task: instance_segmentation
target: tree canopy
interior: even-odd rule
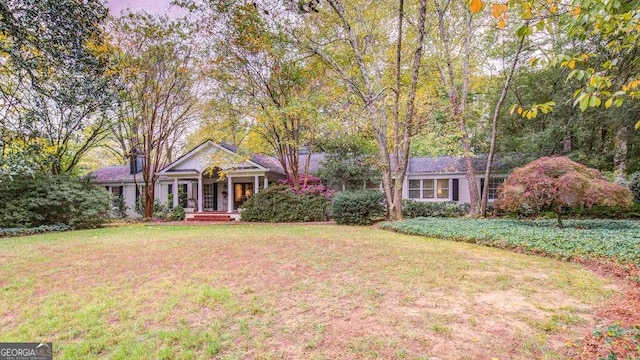
[[[0,2],[0,102],[4,110],[0,116],[0,169],[4,172],[15,173],[41,171],[48,171],[54,174],[73,171],[87,151],[96,146],[106,135],[107,126],[111,118],[109,107],[113,100],[108,71],[108,47],[103,30],[107,16],[107,10],[100,1],[44,0],[30,1],[13,0]]]
[[[402,218],[402,197],[409,155],[456,155],[464,157],[472,209],[485,208],[487,197],[480,202],[473,157],[490,153],[485,178],[491,177],[491,158],[495,152],[537,155],[564,155],[596,167],[623,184],[628,173],[640,169],[640,144],[634,128],[639,119],[640,63],[638,54],[639,0],[588,0],[535,2],[508,0],[498,4],[479,0],[401,0],[374,4],[359,0],[266,1],[232,0],[223,2],[187,0],[174,1],[190,14],[183,18],[134,13],[111,19],[100,1],[9,0],[0,2],[0,101],[4,110],[0,116],[0,170],[4,173],[79,173],[81,163],[96,146],[104,146],[125,162],[134,149],[147,158],[142,178],[148,208],[152,205],[155,173],[189,146],[209,138],[230,143],[247,152],[263,152],[277,157],[295,187],[307,180],[304,156],[331,149],[323,175],[345,189],[379,174],[391,220]]]

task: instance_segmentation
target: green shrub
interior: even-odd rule
[[[127,208],[124,196],[113,196],[112,203],[112,217],[120,219],[128,217],[126,213],[128,208]]]
[[[172,209],[167,204],[163,203],[156,199],[154,202],[154,209],[153,216],[155,219],[166,220],[171,220],[172,216]]]
[[[68,225],[60,224],[56,225],[43,225],[38,227],[32,228],[0,228],[0,237],[8,237],[30,235],[51,232],[67,231],[71,229]]]
[[[633,195],[633,199],[634,203],[640,203],[640,172],[635,172],[630,176],[628,185]]]
[[[298,222],[325,221],[327,218],[327,211],[330,203],[330,199],[318,193],[306,193],[296,194],[288,185],[271,186],[255,194],[244,203],[241,210],[241,217],[243,221],[256,222]]]
[[[383,219],[386,213],[386,209],[384,199],[384,195],[381,191],[367,190],[339,193],[335,198],[333,202],[333,216],[336,223],[350,225],[370,225],[375,221]]]
[[[108,220],[112,207],[112,199],[111,194],[91,183],[86,179],[65,175],[53,175],[40,174],[33,176],[18,176],[0,181],[0,227],[7,228],[31,228],[43,225],[65,224],[75,229],[96,227]]]
[[[181,187],[178,191],[178,205],[182,207],[187,207],[187,194]],[[173,193],[169,193],[168,196],[167,204],[173,204]]]
[[[185,211],[183,207],[179,206],[178,206],[172,210],[171,216],[171,220],[176,221],[180,221],[185,219]]]
[[[459,204],[455,202],[422,202],[410,200],[403,200],[403,214],[406,218],[429,217],[460,217],[469,214],[471,205],[464,203]]]

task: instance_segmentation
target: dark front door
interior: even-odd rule
[[[234,183],[234,209],[238,209],[252,194],[253,190],[253,183]]]

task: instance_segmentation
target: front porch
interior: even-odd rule
[[[249,158],[239,155],[236,148],[232,146],[216,144],[208,140],[164,168],[159,173],[162,179],[160,183],[159,200],[165,202],[167,206],[175,208],[179,206],[185,209],[186,216],[189,221],[206,221],[210,219],[239,220],[240,216],[239,210],[247,199],[261,190],[267,188],[270,183],[285,178],[284,172],[275,159],[265,156],[253,155]]]
[[[230,171],[224,177],[219,175],[219,169],[201,171],[201,173],[195,172],[166,173],[167,178],[164,182],[167,195],[168,205],[173,207],[182,206],[185,210],[185,220],[190,221],[239,221],[241,216],[239,210],[247,199],[253,195],[268,187],[269,183],[278,180],[280,176],[264,171]]]

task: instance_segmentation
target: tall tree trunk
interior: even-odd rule
[[[400,156],[400,151],[399,147],[400,141],[400,106],[402,51],[403,24],[404,12],[404,0],[399,0],[398,21],[398,32],[396,48],[395,88],[394,109],[393,147],[393,162],[396,166],[393,191],[393,204],[389,204],[389,216],[391,219],[398,220],[402,219],[402,197],[404,178],[402,174],[406,172],[406,166]]]
[[[394,70],[395,78],[395,95],[393,107],[393,128],[389,129],[390,123],[387,115],[388,111],[384,103],[384,94],[387,89],[378,76],[377,82],[371,79],[371,75],[374,71],[368,66],[366,55],[361,47],[360,42],[345,12],[344,3],[337,0],[326,0],[332,10],[339,18],[343,36],[353,52],[354,62],[358,69],[357,82],[349,72],[332,57],[323,51],[320,44],[314,41],[307,45],[316,54],[345,81],[350,84],[358,97],[362,100],[365,110],[370,117],[373,130],[381,161],[382,183],[388,207],[387,217],[392,220],[398,220],[402,218],[402,199],[403,187],[408,161],[408,154],[412,129],[415,95],[417,87],[417,81],[422,55],[422,48],[424,40],[426,16],[426,0],[420,0],[420,18],[415,25],[418,29],[418,37],[416,41],[416,50],[414,54],[410,87],[408,94],[407,113],[403,119],[400,115],[400,104],[401,70],[404,11],[404,0],[399,0],[398,15],[398,34],[396,48],[396,62]]]
[[[150,184],[147,186],[145,186],[145,190],[144,217],[147,218],[153,218],[154,213],[155,197],[154,195],[155,191],[154,192],[155,185]]]
[[[470,205],[471,209],[470,212],[472,216],[477,216],[479,208],[478,209],[479,195],[477,183],[476,174],[473,161],[475,159],[471,150],[470,141],[468,133],[468,129],[465,121],[462,119],[458,121],[460,130],[462,134],[463,160],[466,168],[465,173],[468,184],[470,199]]]
[[[466,13],[463,44],[463,49],[460,90],[458,90],[452,53],[453,46],[449,38],[447,30],[446,22],[449,17],[447,8],[450,4],[448,1],[442,8],[440,3],[435,2],[436,11],[438,20],[438,29],[443,47],[443,53],[445,60],[445,66],[440,68],[440,74],[443,84],[447,87],[448,91],[449,101],[451,106],[452,118],[457,124],[462,135],[461,140],[466,177],[470,196],[471,216],[477,216],[479,208],[478,205],[480,200],[477,186],[476,173],[473,163],[474,157],[472,153],[468,127],[465,119],[466,103],[469,85],[469,71],[471,51],[470,40],[471,42],[471,27],[472,19],[471,14],[467,11]]]
[[[495,107],[492,122],[492,132],[490,144],[490,149],[487,160],[482,193],[480,213],[484,217],[486,217],[486,211],[488,199],[492,163],[494,158],[498,131],[498,121],[499,115],[509,90],[515,69],[519,60],[519,57],[523,47],[524,37],[520,41],[516,53],[502,88],[501,94]]]
[[[143,162],[143,176],[145,188],[144,189],[144,205],[143,216],[146,218],[153,218],[154,213],[155,193],[155,181],[153,181],[154,175],[152,165],[151,157],[148,151],[145,155],[145,159]]]
[[[614,169],[614,173],[616,180],[625,180],[626,178],[627,145],[628,133],[628,127],[626,124],[621,126],[616,133],[615,142]]]

